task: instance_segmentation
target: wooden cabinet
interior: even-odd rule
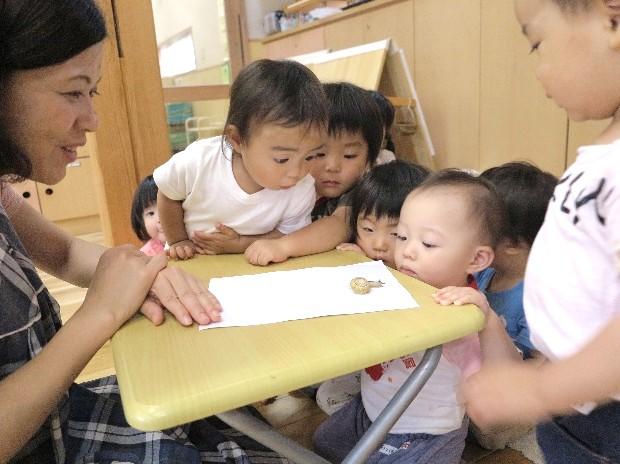
[[[38,195],[42,214],[52,221],[64,221],[69,219],[93,216],[98,214],[96,194],[93,184],[93,178],[90,158],[80,158],[67,166],[67,175],[61,182],[55,185],[37,184]]]
[[[322,41],[317,41],[317,46],[306,50],[310,52],[325,48],[336,50],[392,37],[406,56],[437,154],[436,167],[460,167],[481,170],[512,160],[528,160],[559,176],[574,160],[577,146],[592,142],[605,126],[606,122],[582,123],[569,122],[564,111],[546,96],[535,76],[536,56],[528,56],[529,47],[514,16],[512,0],[376,0],[301,28],[299,34],[322,31]],[[293,30],[264,39],[266,57],[281,58],[286,57],[287,42],[297,40]]]

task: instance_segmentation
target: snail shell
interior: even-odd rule
[[[370,284],[368,280],[362,277],[355,277],[350,282],[350,286],[354,293],[359,294],[365,294],[369,293],[371,288]]]

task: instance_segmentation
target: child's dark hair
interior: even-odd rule
[[[428,177],[430,173],[425,167],[401,160],[396,160],[385,164],[376,166],[363,176],[352,192],[351,203],[351,210],[349,218],[349,229],[351,233],[351,240],[354,241],[357,237],[357,222],[360,215],[364,216],[373,215],[377,218],[385,217],[398,219],[402,205],[408,194]]]
[[[0,107],[4,107],[2,100],[8,97],[1,92],[15,71],[36,69],[61,63],[73,57],[93,45],[102,41],[106,36],[105,21],[94,0],[0,0]],[[32,168],[27,153],[23,153],[9,137],[6,128],[0,125],[0,175],[13,174],[22,177],[29,177]]]
[[[530,247],[543,222],[549,201],[557,184],[557,178],[551,174],[543,171],[530,163],[522,162],[510,162],[497,167],[490,168],[482,173],[481,177],[486,179],[494,185],[505,205],[507,217],[505,236],[515,244],[520,240],[525,241]]]
[[[377,105],[367,90],[346,82],[323,84],[327,100],[329,118],[328,129],[329,136],[339,136],[345,133],[361,133],[368,146],[368,153],[367,162],[369,166],[374,166],[380,150],[383,136],[383,126],[381,114]]]
[[[143,179],[137,188],[134,194],[131,212],[131,224],[134,231],[138,238],[144,242],[148,241],[151,238],[148,234],[144,223],[143,214],[145,209],[157,203],[158,188],[151,174]]]
[[[327,107],[321,83],[307,67],[295,61],[262,59],[254,62],[241,70],[231,87],[229,109],[225,125],[235,125],[242,140],[248,141],[252,126],[256,124],[276,123],[288,127],[303,125],[324,129],[327,124]]]
[[[454,188],[459,190],[458,195],[462,197],[466,196],[469,204],[468,216],[478,221],[481,243],[495,248],[504,235],[506,226],[506,214],[502,199],[492,183],[481,177],[477,177],[458,169],[444,169],[432,175],[417,188],[416,192],[428,191],[437,188]]]
[[[391,137],[391,128],[394,122],[395,116],[395,109],[390,100],[378,91],[370,91],[370,93],[378,107],[381,113],[384,127],[385,144],[385,148],[395,153],[395,147]]]

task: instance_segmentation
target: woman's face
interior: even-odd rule
[[[98,121],[93,105],[93,98],[97,93],[97,85],[101,77],[101,66],[103,50],[103,44],[99,42],[70,59],[60,64],[36,69],[15,72],[9,79],[3,100],[2,123],[6,128],[10,138],[29,159],[32,165],[31,179],[48,184],[56,184],[65,177],[67,165],[77,159],[77,148],[86,144],[86,133],[96,130]]]

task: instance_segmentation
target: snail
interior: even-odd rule
[[[350,286],[354,293],[359,294],[365,294],[369,293],[372,288],[383,287],[384,283],[380,281],[370,281],[362,277],[354,277],[350,282]]]

